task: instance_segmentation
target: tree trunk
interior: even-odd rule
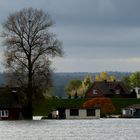
[[[27,119],[32,120],[33,118],[32,105],[32,98],[33,92],[32,79],[32,69],[30,61],[29,62],[29,68],[28,81],[27,95]]]
[[[28,95],[27,104],[26,114],[27,113],[26,119],[31,120],[33,119],[32,104],[32,100]]]

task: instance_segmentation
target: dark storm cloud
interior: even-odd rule
[[[4,22],[9,13],[20,10],[25,7],[30,7],[42,9],[46,12],[49,12],[52,17],[56,23],[51,30],[57,34],[59,39],[63,41],[64,49],[66,53],[66,57],[63,59],[57,59],[55,64],[58,71],[94,71],[111,70],[132,71],[140,69],[139,62],[140,64],[140,55],[139,57],[140,48],[140,0],[1,0],[0,9],[1,16],[0,17],[0,23]]]
[[[132,1],[134,0],[78,0],[74,1],[74,0],[69,1],[63,0],[61,0],[57,2],[52,2],[53,7],[52,10],[52,11],[57,19],[59,19],[58,18],[62,20],[62,22],[69,24],[73,23],[82,24],[101,26],[139,26],[140,22],[140,15],[139,17],[140,10],[139,5],[140,7],[140,1],[138,0]]]

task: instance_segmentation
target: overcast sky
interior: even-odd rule
[[[59,40],[63,41],[63,43],[65,54],[64,58],[58,58],[54,59],[53,67],[55,67],[55,72],[89,72],[112,71],[140,71],[140,0],[0,0],[0,21],[2,24],[10,13],[20,10],[25,7],[31,7],[35,8],[42,9],[50,14],[52,18],[56,23],[52,29],[53,32],[56,33]],[[3,60],[1,57],[1,61]]]

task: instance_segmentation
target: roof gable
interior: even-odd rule
[[[93,91],[95,88],[95,90],[99,90],[101,93],[101,94],[105,95],[114,94],[116,90],[120,90],[122,94],[130,94],[130,92],[124,83],[120,81],[95,81],[91,87],[87,92],[86,94],[88,94],[88,93]]]
[[[20,107],[19,103],[18,102],[18,97],[16,93],[11,91],[13,90],[6,87],[0,87],[0,108],[15,108]]]

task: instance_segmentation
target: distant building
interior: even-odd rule
[[[0,120],[17,120],[22,119],[21,108],[17,106],[11,106],[8,105],[4,106],[0,106]]]
[[[58,110],[54,110],[53,112],[52,110],[51,117],[54,119],[58,119],[59,117],[59,111]]]
[[[53,110],[52,114],[52,118],[54,116],[57,120],[57,118],[62,119],[96,119],[100,118],[100,108],[96,107],[92,107],[94,108],[58,108],[58,111],[57,109],[55,114]]]
[[[100,118],[100,109],[98,108],[69,108],[65,110],[66,118],[67,119],[96,119]]]
[[[86,93],[85,96],[86,98],[101,97],[99,96],[108,97],[120,97],[118,98],[122,97],[120,98],[124,97],[122,98],[127,97],[131,97],[131,94],[129,90],[125,84],[123,82],[119,81],[95,81],[93,84]]]
[[[134,89],[136,94],[136,98],[140,99],[140,87],[135,87]]]
[[[140,104],[136,104],[132,105],[122,109],[122,115],[123,117],[127,117],[140,118]]]
[[[22,119],[21,106],[19,103],[18,99],[15,88],[14,91],[12,87],[12,89],[7,87],[0,87],[0,120],[17,120]]]

